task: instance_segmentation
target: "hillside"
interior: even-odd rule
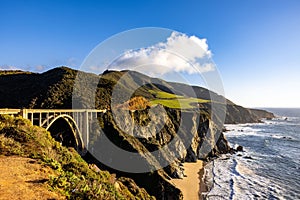
[[[73,148],[68,149],[62,146],[51,137],[50,133],[39,127],[30,125],[30,122],[19,117],[13,117],[6,115],[0,115],[0,186],[0,199],[7,197],[10,199],[88,199],[154,199],[143,189],[138,187],[132,179],[121,177],[116,177],[116,175],[99,169],[94,165],[88,165]]]

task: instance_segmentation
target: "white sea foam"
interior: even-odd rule
[[[232,136],[250,136],[248,135],[257,136],[264,136],[260,134],[258,134],[258,131],[262,131],[262,129],[258,129],[247,127],[242,126],[238,126],[236,125],[235,127],[231,126],[230,129],[226,126],[226,129],[227,127],[229,131],[225,132],[225,136],[229,137]]]
[[[247,162],[243,157],[234,156],[228,159],[220,158],[212,162],[212,164],[206,167],[207,173],[212,177],[213,183],[211,190],[206,194],[206,199],[231,199],[236,200],[245,199],[266,199],[272,197],[271,199],[283,199],[282,194],[283,189],[277,186],[267,179],[257,175],[254,170],[257,166]]]
[[[243,146],[245,151],[231,156],[224,155],[206,166],[206,176],[207,181],[212,183],[210,191],[206,193],[206,199],[231,199],[236,200],[243,199],[300,199],[300,194],[298,190],[300,183],[300,127],[300,118],[294,117],[283,117],[273,120],[265,120],[264,123],[257,124],[227,125],[225,126],[228,131],[225,134],[231,146],[235,148],[239,145]]]

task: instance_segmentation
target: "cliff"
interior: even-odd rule
[[[181,111],[177,109],[164,108],[167,113],[164,119],[165,123],[163,127],[161,125],[161,115],[155,115],[149,116],[149,107],[148,109],[131,111],[131,115],[118,115],[122,117],[123,127],[118,126],[110,111],[103,116],[101,123],[105,136],[100,134],[96,135],[92,135],[93,139],[91,148],[96,152],[106,152],[105,154],[101,154],[99,160],[110,160],[110,166],[122,166],[122,162],[127,162],[121,159],[113,152],[108,150],[104,137],[108,137],[115,145],[124,150],[131,152],[137,152],[139,156],[137,159],[141,162],[132,161],[137,169],[137,171],[143,167],[146,171],[153,171],[150,173],[127,173],[110,169],[109,170],[121,175],[133,178],[140,186],[145,188],[150,194],[155,196],[159,199],[182,199],[180,191],[173,185],[169,183],[168,179],[173,178],[183,178],[184,172],[181,166],[181,162],[194,162],[198,159],[206,159],[210,157],[216,156],[221,153],[227,153],[230,149],[226,140],[222,134],[208,117],[208,113],[198,113],[186,111]],[[145,152],[154,152],[159,150],[159,156],[146,156]],[[140,129],[136,128],[135,124],[144,125],[151,121],[151,125]],[[162,106],[158,105],[151,109],[157,110],[161,110]],[[119,112],[129,112],[120,108]],[[216,142],[217,135],[221,135]],[[160,170],[152,170],[162,167]],[[169,164],[164,166],[165,162]],[[184,127],[180,127],[183,123]]]
[[[275,118],[275,116],[274,114],[264,110],[254,109],[250,109],[244,108],[240,106],[231,104],[227,104],[227,111],[225,123],[228,124],[248,123],[257,123],[261,122],[261,119],[266,118],[268,119]]]

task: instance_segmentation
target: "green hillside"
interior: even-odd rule
[[[211,101],[198,98],[186,97],[162,91],[156,90],[149,90],[150,93],[154,95],[154,98],[150,100],[151,104],[154,105],[160,104],[167,107],[171,108],[180,109],[191,109],[196,107],[200,105],[197,104],[205,103],[209,103]]]
[[[52,168],[54,172],[45,180],[49,190],[57,191],[68,199],[150,199],[154,199],[145,190],[138,187],[134,182],[134,181],[127,178],[118,178],[107,171],[103,171],[87,164],[73,148],[68,149],[62,146],[51,137],[50,133],[39,127],[30,125],[30,122],[19,117],[13,117],[6,115],[0,115],[0,156],[3,155],[9,158],[11,156],[17,156],[34,159],[39,164]],[[32,173],[38,173],[33,171]]]

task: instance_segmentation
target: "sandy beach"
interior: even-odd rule
[[[182,191],[184,200],[198,200],[200,199],[199,192],[203,190],[201,181],[203,174],[203,161],[198,160],[196,163],[183,163],[185,174],[187,176],[182,179],[172,179],[171,182]]]

